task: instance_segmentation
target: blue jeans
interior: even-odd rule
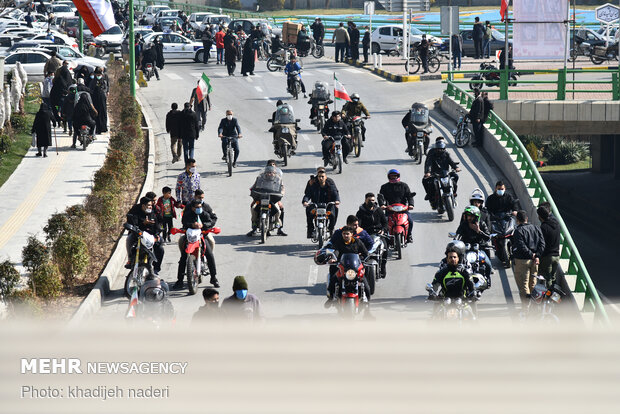
[[[345,53],[347,47],[347,43],[335,43],[335,62],[344,61]]]
[[[483,47],[482,56],[488,58],[490,57],[491,51],[490,39],[484,39],[484,43]]]
[[[193,139],[182,139],[184,160],[186,163],[189,158],[193,159],[194,157],[194,146],[195,140]]]
[[[453,69],[460,69],[461,67],[461,52],[460,50],[458,51],[453,51]]]
[[[224,59],[224,48],[217,48],[217,63],[223,63]]]
[[[234,153],[234,158],[233,163],[237,163],[236,162],[238,158],[239,154],[238,138],[236,137],[223,137],[222,140],[222,147],[223,155],[226,156],[227,148],[229,138],[231,141],[231,145],[233,149]]]

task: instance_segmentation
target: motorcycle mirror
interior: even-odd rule
[[[297,123],[301,122],[301,120],[299,119],[295,119],[296,124]]]
[[[273,122],[273,119],[268,119],[267,121],[271,123]]]
[[[493,238],[497,237],[497,233],[494,233],[490,234],[490,237]]]
[[[454,232],[450,232],[448,233],[449,237],[454,238],[452,239],[456,238],[457,234]]]
[[[455,136],[456,136],[457,132],[456,130],[452,130],[452,135]]]

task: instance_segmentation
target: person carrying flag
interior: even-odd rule
[[[193,89],[191,94],[190,101],[190,105],[193,105],[194,110],[199,118],[201,129],[203,132],[207,119],[207,111],[210,111],[212,108],[208,90],[205,83],[202,77],[197,83],[197,87]]]

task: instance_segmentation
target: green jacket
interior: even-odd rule
[[[350,101],[345,104],[342,109],[343,116],[348,116],[350,117],[359,116],[363,113],[364,115],[369,116],[369,113],[367,109],[361,101],[358,101],[357,103]]]

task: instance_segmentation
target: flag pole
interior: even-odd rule
[[[136,94],[135,83],[135,58],[136,60],[135,51],[134,21],[134,11],[133,0],[129,0],[129,38],[128,42],[129,50],[129,57],[130,93],[133,98]]]
[[[337,99],[335,95],[336,95],[336,79],[335,72],[333,72],[334,88],[334,107],[333,111],[336,111],[337,109]]]

